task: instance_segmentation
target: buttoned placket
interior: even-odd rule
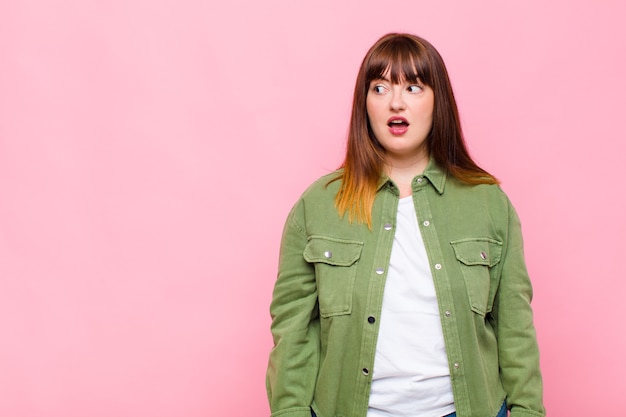
[[[382,201],[382,217],[377,227],[377,247],[371,271],[366,305],[369,306],[363,319],[367,324],[363,333],[360,354],[361,368],[358,377],[358,387],[362,395],[358,398],[363,398],[364,402],[354,405],[354,415],[364,415],[367,411],[369,393],[371,386],[378,330],[378,320],[382,307],[383,295],[393,243],[399,198],[398,189],[389,181],[380,192],[380,197]]]
[[[426,249],[431,269],[441,316],[442,328],[446,342],[446,350],[450,365],[451,379],[455,380],[463,370],[461,364],[461,347],[459,335],[455,323],[454,306],[451,285],[443,259],[440,242],[436,230],[437,225],[432,222],[432,214],[427,194],[437,192],[426,177],[420,176],[414,179],[412,190],[415,207],[422,236]],[[467,392],[461,393],[454,391],[457,410],[469,406],[469,397]],[[453,384],[453,389],[459,385]]]

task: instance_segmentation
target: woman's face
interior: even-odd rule
[[[434,102],[434,94],[431,88],[421,83],[414,83],[403,81],[398,84],[391,83],[387,74],[383,79],[375,80],[370,83],[366,101],[366,105],[369,122],[375,137],[385,150],[387,157],[398,161],[424,157],[428,154],[425,142],[432,126]]]

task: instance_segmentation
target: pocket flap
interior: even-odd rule
[[[494,266],[500,261],[502,249],[502,242],[488,238],[469,238],[450,242],[454,251],[457,259],[464,264],[469,266],[474,265],[482,265],[490,267]]]
[[[363,245],[363,242],[339,239],[335,238],[319,236],[311,236],[304,250],[303,256],[307,262],[319,262],[337,266],[349,266],[355,263],[360,257]]]

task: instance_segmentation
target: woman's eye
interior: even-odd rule
[[[380,85],[377,85],[373,87],[373,91],[378,94],[380,94],[384,93],[385,90],[384,86]]]
[[[412,85],[408,87],[408,91],[412,93],[417,93],[421,91],[422,91],[422,87],[418,85]]]

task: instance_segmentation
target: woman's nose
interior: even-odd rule
[[[390,104],[390,108],[395,111],[403,110],[405,108],[405,104],[402,89],[398,89],[394,88],[392,91]]]

